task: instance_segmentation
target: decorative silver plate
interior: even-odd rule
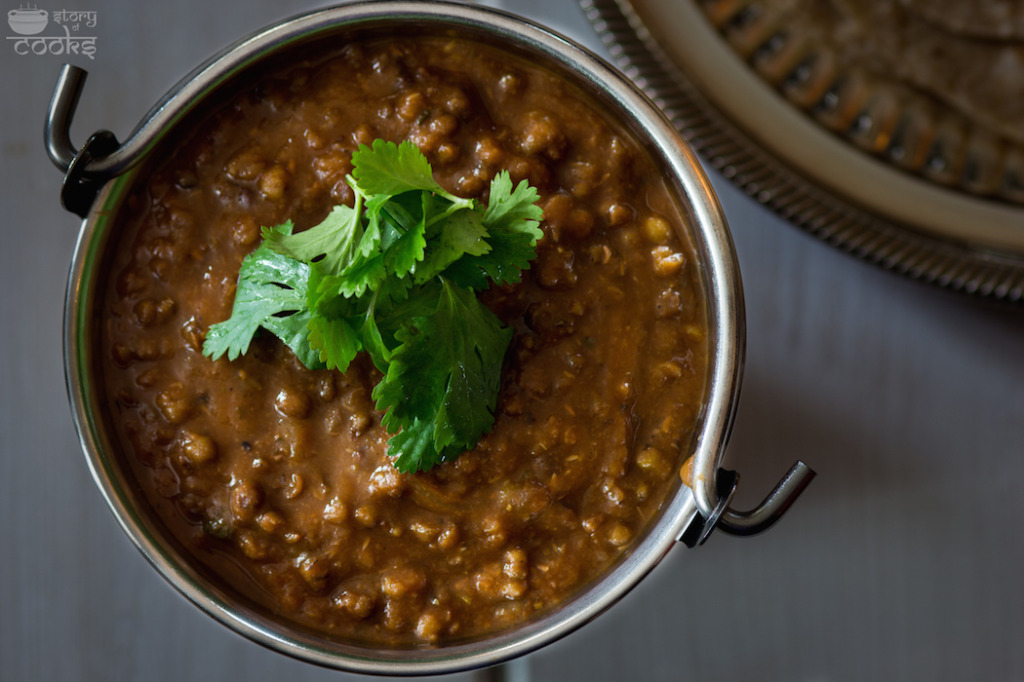
[[[659,105],[706,162],[761,203],[808,232],[849,253],[912,278],[960,292],[1003,301],[1024,302],[1024,147],[1011,136],[975,124],[954,107],[849,65],[828,37],[801,35],[787,16],[760,0],[579,0],[584,12],[618,64]]]

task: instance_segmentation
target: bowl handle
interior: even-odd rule
[[[744,536],[756,534],[768,529],[787,511],[816,475],[816,472],[801,461],[797,461],[761,503],[751,511],[739,512],[727,507],[718,522],[717,526],[729,534]]]
[[[690,548],[704,543],[714,529],[719,528],[732,535],[747,536],[765,531],[781,518],[817,474],[802,461],[797,461],[761,503],[753,510],[741,512],[733,510],[730,505],[740,476],[735,472],[719,468],[714,478],[715,502],[711,509],[702,509],[698,503],[698,513],[679,539]]]
[[[87,75],[85,70],[66,63],[61,71],[49,105],[44,132],[44,142],[50,160],[65,174],[61,192],[61,201],[64,208],[84,218],[88,212],[100,188],[114,173],[98,172],[93,168],[94,162],[106,158],[122,147],[111,131],[101,130],[91,135],[82,148],[76,148],[70,138],[70,128]]]

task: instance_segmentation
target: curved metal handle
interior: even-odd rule
[[[70,140],[70,128],[88,73],[79,67],[69,64],[63,64],[48,107],[44,131],[44,140],[49,159],[63,172],[68,172],[81,150]],[[103,182],[131,168],[139,162],[155,141],[155,133],[165,121],[166,116],[157,120],[157,113],[162,113],[155,109],[149,113],[143,123],[133,131],[125,142],[107,150],[103,155],[94,154],[87,164],[83,164],[78,173],[92,181]]]
[[[707,478],[714,490],[713,507],[709,508],[695,494],[695,502],[698,509],[697,515],[678,539],[691,548],[703,544],[715,529],[719,528],[730,534],[744,536],[757,534],[766,530],[779,520],[817,474],[801,461],[797,461],[758,507],[746,512],[735,511],[730,506],[740,477],[736,472],[720,468]]]
[[[78,104],[87,74],[85,70],[69,64],[64,64],[58,78],[48,109],[44,131],[44,141],[49,158],[62,172],[67,172],[78,153],[78,149],[70,141],[70,125]]]
[[[745,512],[739,512],[727,507],[718,520],[717,527],[730,534],[744,536],[756,534],[768,529],[784,514],[817,474],[802,461],[797,461],[769,494],[755,509]]]
[[[44,132],[44,141],[47,153],[51,160],[65,175],[61,191],[61,202],[66,209],[84,218],[103,184],[110,178],[134,164],[141,155],[140,146],[131,140],[123,146],[110,131],[100,130],[90,136],[82,147],[78,148],[71,142],[70,127],[88,74],[84,69],[65,63],[60,73],[48,108]]]
[[[122,148],[113,133],[103,129],[91,135],[79,150],[72,143],[70,137],[70,127],[88,72],[66,63],[61,71],[49,105],[44,133],[44,142],[50,159],[65,175],[61,190],[61,202],[66,209],[84,218],[87,214],[100,188],[114,174],[110,172],[97,172],[94,165],[107,159]]]

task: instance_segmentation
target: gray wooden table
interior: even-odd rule
[[[729,459],[741,473],[739,505],[752,505],[797,456],[812,464],[821,475],[781,524],[760,537],[741,539],[717,535],[697,551],[680,547],[627,599],[574,635],[527,658],[513,673],[534,680],[1024,680],[1024,493],[1024,322],[1019,311],[998,308],[908,282],[836,252],[785,224],[713,176],[734,232],[747,293],[748,347],[744,390]],[[218,625],[180,598],[146,563],[120,531],[90,478],[73,432],[63,381],[60,340],[63,288],[78,221],[58,206],[59,174],[44,156],[41,131],[45,109],[62,57],[15,53],[12,40],[0,42],[0,239],[0,679],[7,681],[244,679],[250,682],[350,679],[264,650]],[[293,1],[131,3],[124,0],[70,0],[40,8],[95,11],[96,26],[78,32],[96,36],[95,57],[74,60],[91,72],[73,132],[77,141],[99,127],[125,135],[163,92],[201,60],[253,29],[316,5]],[[601,51],[575,0],[493,0],[497,4],[548,24]]]

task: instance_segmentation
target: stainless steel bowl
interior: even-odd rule
[[[79,151],[71,144],[68,131],[85,73],[65,66],[50,105],[46,142],[50,157],[66,174],[63,195],[66,207],[84,217],[70,272],[65,311],[65,368],[73,416],[92,475],[124,531],[156,569],[182,594],[220,622],[258,643],[308,661],[354,672],[385,674],[436,674],[487,666],[530,652],[576,629],[612,605],[641,580],[681,539],[692,546],[700,543],[715,526],[737,534],[755,534],[771,525],[814,475],[799,462],[757,509],[740,513],[728,507],[736,476],[720,469],[738,397],[744,346],[742,291],[734,250],[722,211],[693,153],[655,106],[627,78],[578,45],[542,27],[504,13],[459,4],[385,1],[350,4],[309,13],[277,24],[240,41],[187,76],[159,102],[122,146],[107,132],[97,133]],[[231,80],[253,72],[260,64],[323,40],[339,41],[352,32],[385,32],[408,25],[456,30],[530,54],[576,83],[617,116],[651,152],[676,191],[693,231],[687,236],[697,251],[707,294],[711,352],[706,403],[699,420],[692,491],[678,480],[661,510],[629,552],[578,595],[540,617],[493,636],[429,648],[402,649],[374,648],[330,639],[267,612],[194,562],[165,528],[141,494],[110,435],[102,413],[94,367],[95,310],[99,273],[120,205],[148,153],[174,133],[190,112],[217,94]]]

